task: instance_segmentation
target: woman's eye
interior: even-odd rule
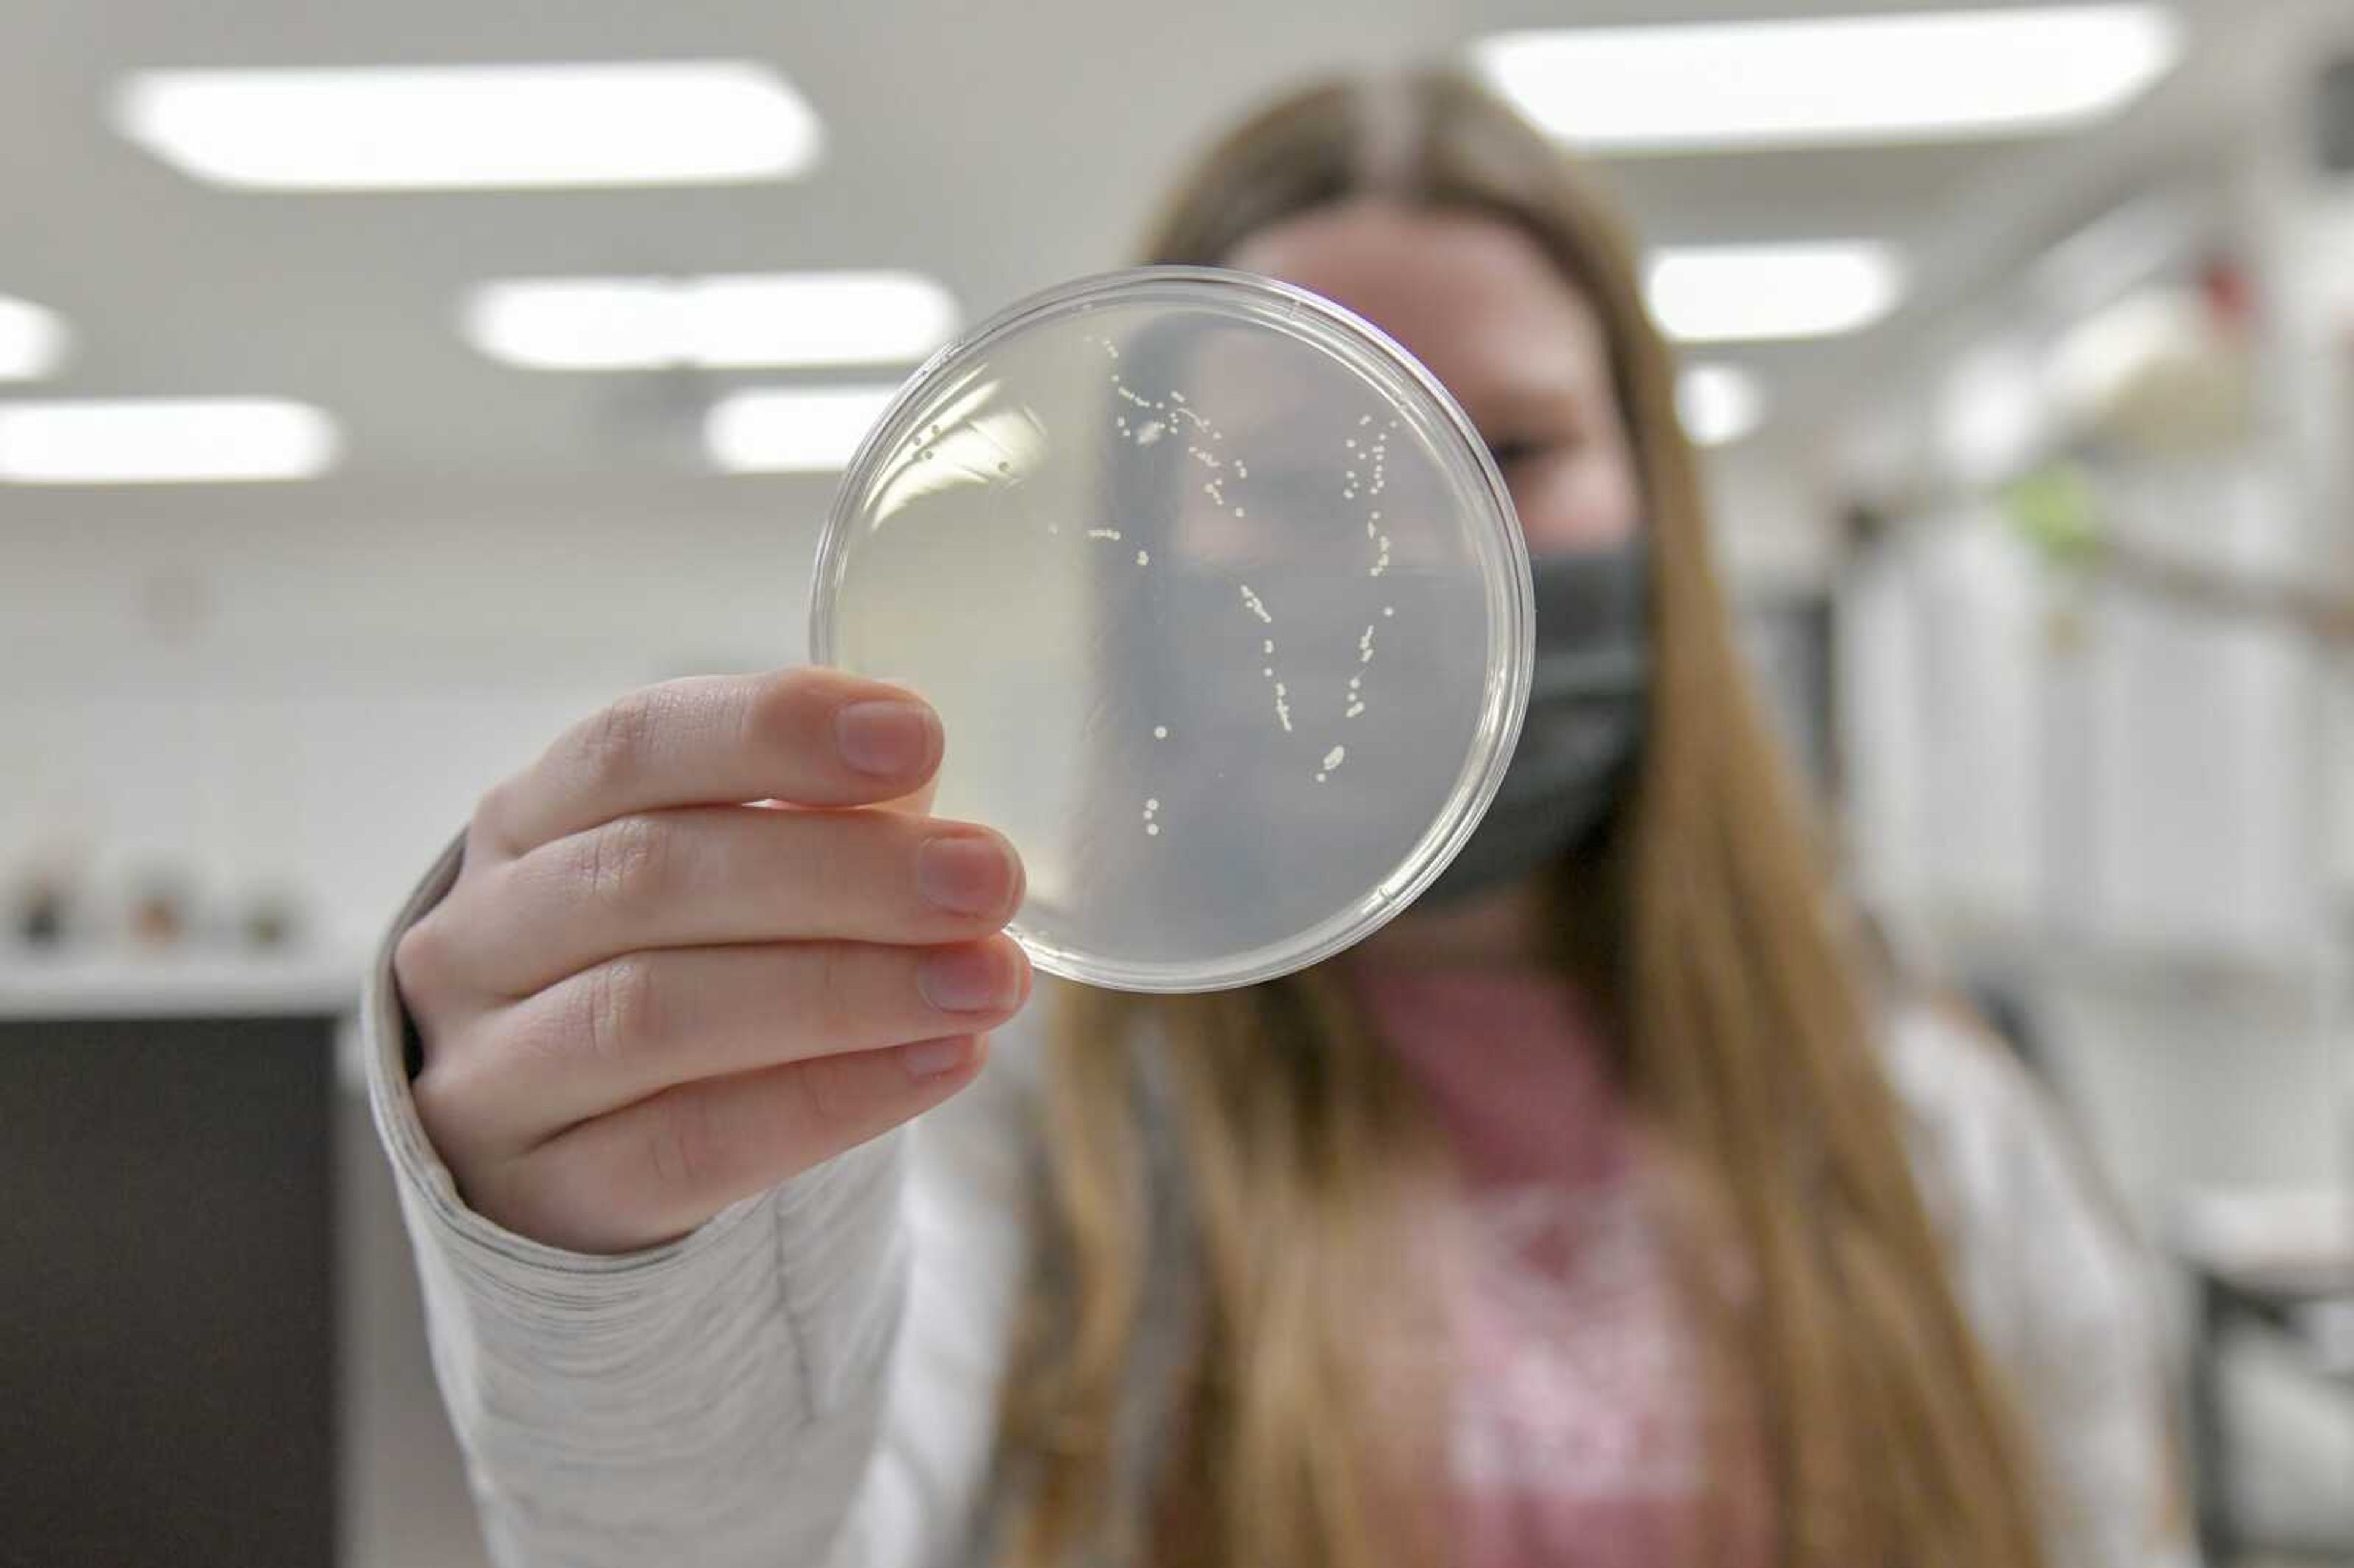
[[[1500,470],[1507,470],[1543,455],[1548,449],[1548,443],[1530,439],[1513,439],[1490,443],[1491,457]]]

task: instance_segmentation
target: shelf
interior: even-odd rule
[[[16,951],[0,953],[0,1018],[230,1017],[352,1012],[358,1008],[366,960],[355,953],[329,951],[268,957],[210,953],[175,955],[52,955]]]

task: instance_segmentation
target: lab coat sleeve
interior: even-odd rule
[[[1973,1326],[2004,1375],[2035,1474],[2050,1568],[2195,1568],[2198,1559],[2190,1531],[2174,1412],[2160,1279],[2118,1205],[2102,1190],[2090,1150],[2041,1086],[1998,1042],[1926,1009],[1899,1028],[1894,1077],[1911,1118],[1925,1195],[1945,1234],[1957,1290]]]
[[[1019,1150],[1005,1148],[1002,1088],[933,1133],[922,1123],[871,1142],[730,1207],[682,1240],[621,1256],[572,1254],[510,1233],[467,1208],[420,1126],[409,1091],[410,1026],[390,974],[394,944],[457,880],[462,834],[428,874],[389,930],[371,972],[364,1012],[371,1098],[417,1260],[435,1373],[460,1443],[493,1559],[504,1568],[693,1563],[709,1568],[869,1568],[955,1561],[975,1508],[1018,1245]],[[927,1322],[907,1333],[910,1296],[924,1300]],[[951,1105],[980,1095],[1000,1065],[997,1061]],[[911,1195],[910,1168],[932,1173]],[[962,1190],[933,1194],[943,1177]]]

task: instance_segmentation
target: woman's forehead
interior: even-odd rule
[[[1601,323],[1590,302],[1530,237],[1501,219],[1367,198],[1304,213],[1248,237],[1228,258],[1229,264],[1297,284],[1335,301],[1382,327],[1422,360],[1477,418],[1491,408],[1558,396],[1589,397],[1607,392],[1609,356]]]

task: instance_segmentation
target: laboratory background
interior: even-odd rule
[[[1978,1010],[2040,1079],[2155,1260],[2192,1510],[2211,1563],[2354,1563],[2354,5],[2339,0],[1924,6],[1862,0],[1302,0],[1281,5],[332,2],[0,0],[0,1562],[334,1563],[345,1568],[479,1568],[485,1556],[426,1352],[411,1259],[368,1116],[349,1019],[382,929],[482,790],[616,694],[675,674],[772,669],[804,658],[811,567],[838,472],[895,387],[940,344],[1026,292],[1127,262],[1159,194],[1205,138],[1267,95],[1332,70],[1442,60],[1478,73],[1585,156],[1641,239],[1652,308],[1674,342],[1744,641],[1850,889],[1906,969]],[[1977,18],[1925,80],[1858,71],[1857,25],[1935,12]],[[1761,46],[1784,92],[1749,92],[1734,62]],[[500,105],[561,80],[525,128]]]

